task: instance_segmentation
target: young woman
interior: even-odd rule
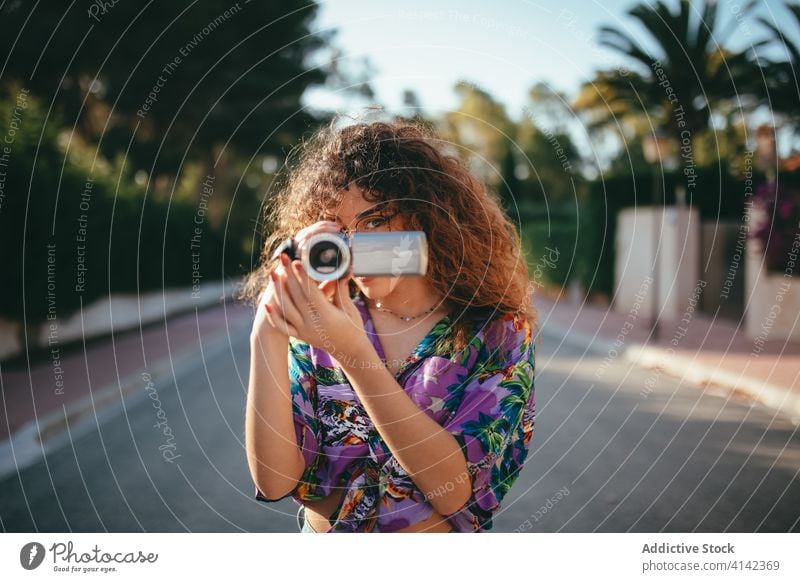
[[[268,213],[272,228],[258,269],[247,279],[243,295],[258,300],[251,336],[252,355],[246,415],[246,450],[258,500],[272,502],[291,496],[305,516],[304,532],[479,532],[492,528],[492,519],[526,459],[534,424],[535,311],[531,303],[529,277],[517,232],[496,199],[456,157],[443,152],[435,135],[422,125],[406,122],[359,123],[337,129],[333,122],[316,133],[302,151]],[[315,232],[425,231],[430,249],[426,276],[346,278],[321,284],[309,278],[299,260],[290,262],[285,253],[273,258],[273,249],[289,235],[301,241]]]

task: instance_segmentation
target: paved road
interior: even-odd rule
[[[668,377],[616,361],[601,369],[601,360],[544,333],[537,364],[537,423],[528,462],[495,521],[494,531],[615,531],[666,532],[705,531],[799,531],[800,503],[800,439],[795,428],[770,410],[726,399]],[[229,344],[197,359],[197,365],[176,372],[177,382],[157,385],[126,402],[123,412],[16,476],[0,483],[0,525],[4,531],[184,531],[207,532],[236,531],[295,532],[294,503],[290,500],[267,504],[255,501],[244,454],[243,423],[248,363],[247,328],[237,329]]]

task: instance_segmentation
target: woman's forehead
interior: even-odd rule
[[[333,202],[326,210],[328,217],[342,219],[342,218],[351,219],[361,213],[371,209],[378,211],[383,209],[387,206],[380,201],[376,201],[366,200],[359,189],[353,188],[349,190],[341,190],[339,199]]]

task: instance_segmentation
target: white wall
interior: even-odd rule
[[[637,302],[641,305],[639,315],[646,318],[650,316],[653,298],[654,285],[649,278],[654,278],[658,291],[658,300],[661,320],[678,320],[682,318],[687,307],[695,298],[705,281],[700,281],[700,221],[699,212],[691,207],[679,209],[673,205],[665,208],[639,207],[626,208],[619,212],[617,220],[615,259],[615,293],[613,309],[622,313],[628,313]],[[658,272],[654,275],[652,269],[654,246],[658,252]],[[654,242],[654,233],[659,237]]]
[[[797,319],[800,312],[800,281],[780,273],[767,272],[764,266],[764,258],[756,243],[748,241],[746,257],[746,298],[745,321],[747,334],[759,340],[754,346],[756,350],[760,345],[760,341],[778,340],[800,341],[800,320]]]

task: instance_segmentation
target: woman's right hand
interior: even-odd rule
[[[266,334],[270,336],[276,336],[288,339],[288,334],[285,329],[281,329],[276,325],[267,308],[267,304],[271,310],[278,310],[282,313],[281,297],[276,296],[274,281],[269,276],[267,286],[258,301],[257,310],[253,326],[253,335],[259,335]],[[341,227],[338,223],[331,221],[319,221],[299,231],[294,237],[298,247],[312,235],[325,232],[332,233],[341,233]],[[336,287],[336,281],[319,282],[318,286],[323,292],[330,302],[333,298]],[[285,277],[289,275],[280,260],[275,260],[271,270],[276,277]]]

